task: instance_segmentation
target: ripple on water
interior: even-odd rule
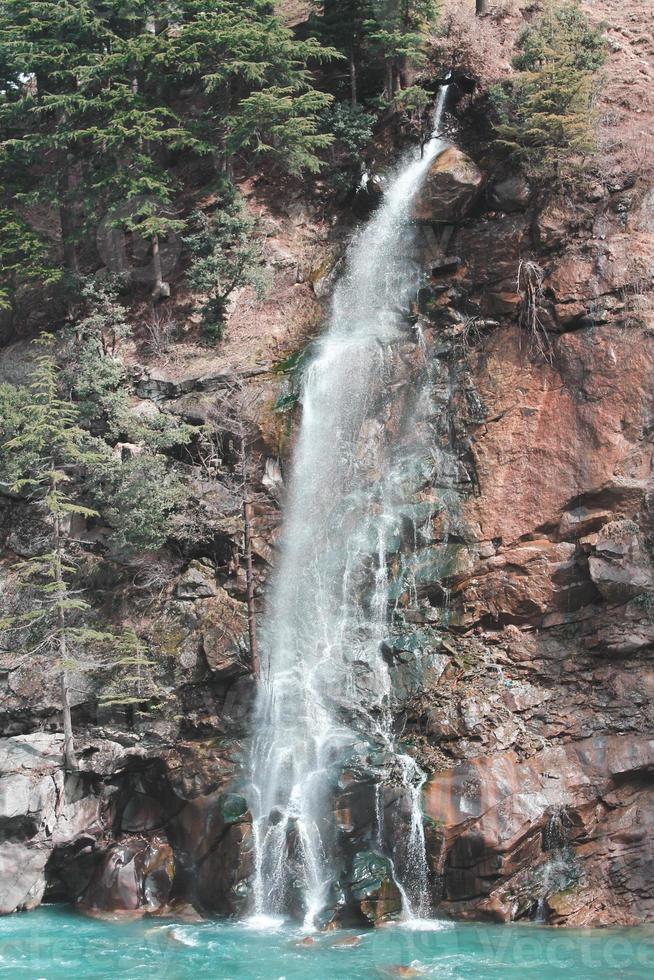
[[[618,976],[623,980],[650,980],[654,975],[654,931],[646,929],[605,930],[593,932],[549,930],[542,927],[463,924],[440,920],[411,920],[374,931],[346,930],[335,933],[313,933],[310,943],[300,944],[308,935],[301,926],[272,917],[237,922],[211,921],[192,924],[182,921],[105,922],[84,918],[66,909],[51,907],[0,919],[0,977],[15,980],[70,980],[71,976],[83,980],[185,980],[367,980],[397,977],[425,977],[437,980],[521,980],[534,975],[540,980],[605,980]]]

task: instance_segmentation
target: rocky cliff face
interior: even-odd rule
[[[608,139],[637,126],[625,74],[645,85],[634,62],[647,26],[604,1],[593,6],[611,22],[611,81],[604,94],[603,151],[589,179],[571,193],[545,196],[516,174],[496,173],[487,150],[460,119],[467,152],[437,163],[416,208],[428,281],[415,310],[425,349],[409,335],[400,351],[406,386],[429,379],[434,442],[432,462],[409,475],[406,522],[397,530],[397,623],[385,644],[403,742],[429,772],[425,808],[434,904],[443,913],[500,920],[537,917],[554,924],[638,923],[654,915],[654,877],[648,851],[654,817],[654,607],[652,433],[654,390],[654,186],[647,161],[629,157]],[[0,755],[0,911],[34,907],[45,897],[72,899],[91,911],[157,911],[190,903],[203,912],[239,913],[247,902],[252,858],[251,819],[237,790],[253,685],[249,670],[244,582],[233,552],[240,533],[239,502],[198,469],[196,494],[204,501],[211,542],[193,557],[158,556],[139,571],[142,601],[116,569],[104,584],[119,615],[135,620],[153,639],[159,654],[152,680],[167,701],[160,715],[144,724],[98,707],[93,682],[81,677],[75,698],[82,771],[65,781],[60,770],[56,694],[41,668],[4,653],[2,711],[6,735]],[[271,411],[274,401],[293,387],[272,369],[315,331],[340,238],[300,200],[276,213],[252,190],[251,202],[268,220],[276,292],[262,304],[245,295],[235,310],[224,348],[215,358],[183,344],[177,361],[147,365],[135,374],[135,399],[192,418],[202,418],[236,372],[253,392],[249,411],[257,433],[250,467],[257,490],[254,545],[259,604],[274,550],[284,467],[292,441],[292,416]],[[6,552],[27,554],[33,525],[16,501],[3,500],[2,533]],[[338,818],[364,840],[374,818],[372,796],[348,787]],[[20,348],[3,360],[3,372],[20,372]],[[396,418],[391,402],[384,424]]]
[[[465,466],[469,486],[456,488],[462,496],[449,538],[463,545],[457,568],[446,578],[452,638],[445,643],[449,662],[437,682],[420,693],[407,715],[417,748],[435,767],[426,795],[433,867],[442,909],[457,915],[505,920],[538,916],[551,923],[575,925],[642,922],[650,919],[654,884],[648,860],[649,823],[654,815],[651,702],[654,584],[652,557],[652,432],[654,226],[650,214],[651,182],[647,170],[606,149],[591,179],[573,194],[535,197],[516,175],[492,178],[465,218],[452,227],[435,226],[437,248],[430,289],[423,297],[432,353],[457,365],[450,393],[452,446]],[[605,102],[614,105],[638,35],[632,22],[609,34],[613,59]],[[619,127],[630,127],[622,102]],[[444,255],[457,257],[450,272]]]

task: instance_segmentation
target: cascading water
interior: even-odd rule
[[[365,747],[374,765],[373,825],[368,846],[385,850],[384,783],[391,782],[407,817],[400,869],[396,873],[408,915],[428,913],[428,876],[420,799],[424,776],[414,760],[396,747],[390,710],[391,682],[382,647],[393,611],[389,566],[402,498],[402,478],[397,466],[398,445],[404,447],[410,436],[392,416],[387,394],[399,385],[393,349],[408,338],[407,312],[419,281],[419,271],[412,257],[413,229],[409,221],[413,199],[430,166],[445,145],[435,136],[424,148],[409,155],[386,190],[383,205],[355,238],[348,251],[346,271],[335,289],[329,327],[304,378],[302,420],[294,461],[278,567],[275,572],[263,642],[264,654],[252,749],[250,802],[254,817],[256,875],[254,885],[256,912],[301,912],[309,925],[325,903],[329,886],[343,860],[338,851],[334,801],[344,769],[356,769]],[[440,93],[434,124],[438,133],[447,93],[445,86]]]

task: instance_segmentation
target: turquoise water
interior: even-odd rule
[[[22,980],[84,980],[91,977],[100,980],[270,980],[359,980],[403,976],[459,980],[521,980],[530,975],[542,980],[557,978],[651,978],[654,974],[654,929],[567,931],[534,926],[498,926],[434,923],[430,929],[418,931],[397,925],[362,934],[352,931],[313,936],[313,944],[298,945],[308,935],[301,928],[269,920],[260,924],[213,922],[187,924],[171,920],[101,921],[85,918],[60,907],[46,907],[0,920],[0,975]]]

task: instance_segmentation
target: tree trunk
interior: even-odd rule
[[[70,175],[66,152],[62,151],[60,158],[58,181],[59,210],[64,266],[68,272],[75,276],[79,276],[79,266],[75,239],[76,225],[70,182]]]
[[[390,102],[393,98],[394,93],[393,88],[393,63],[391,59],[387,59],[385,65],[385,74],[384,97]]]
[[[354,48],[354,46],[350,49],[349,60],[350,86],[351,92],[351,104],[353,107],[357,105],[358,100],[357,87],[357,72]]]
[[[153,271],[154,283],[152,291],[152,297],[156,300],[167,298],[170,294],[170,287],[163,280],[160,249],[158,236],[156,234],[151,237],[151,249],[153,264]]]
[[[63,604],[65,596],[65,589],[62,572],[61,549],[61,534],[60,517],[57,513],[55,517],[54,530],[55,575],[57,609],[59,654],[61,661],[61,692],[64,738],[63,754],[64,768],[68,771],[77,770],[77,762],[74,750],[73,732],[68,679],[66,664],[68,656],[65,611]]]
[[[486,15],[488,12],[488,8],[489,0],[476,0],[476,15],[479,16]]]
[[[64,669],[61,676],[61,692],[63,717],[64,739],[63,753],[64,767],[67,771],[75,771],[78,767],[74,749],[74,745],[70,699],[67,671]]]

